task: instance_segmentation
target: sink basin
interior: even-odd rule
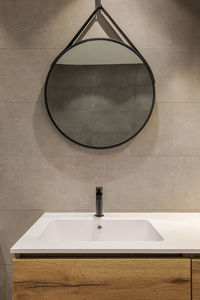
[[[63,239],[67,239],[69,242],[72,241],[161,241],[164,239],[162,237],[156,230],[149,221],[145,220],[137,220],[133,219],[128,220],[124,219],[114,219],[95,218],[91,219],[81,219],[77,220],[73,219],[57,220],[52,220],[46,227],[40,235],[38,239],[45,241],[51,241],[54,243],[58,242]]]
[[[200,253],[200,213],[105,213],[104,217],[99,218],[94,216],[94,213],[44,213],[36,222],[15,244],[11,249],[11,253],[107,253]]]

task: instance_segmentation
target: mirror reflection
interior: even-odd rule
[[[137,134],[143,127],[146,123],[151,113],[154,102],[154,86],[152,78],[145,64],[139,56],[129,47],[119,42],[106,39],[92,39],[75,44],[61,55],[52,66],[46,85],[46,103],[48,111],[56,127],[67,137],[73,141],[87,147],[98,148],[107,148],[119,145],[127,141]]]

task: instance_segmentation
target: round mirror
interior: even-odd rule
[[[148,65],[142,56],[130,47],[120,42],[108,39],[89,39],[77,43],[63,51],[55,60],[52,65],[47,78],[45,88],[45,99],[47,110],[54,124],[60,132],[72,141],[86,147],[102,149],[118,146],[128,141],[139,133],[148,121],[153,109],[155,92],[153,75]]]

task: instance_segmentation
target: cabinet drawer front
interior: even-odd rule
[[[111,300],[119,300],[117,299],[132,300],[190,300],[191,289],[190,274],[190,259],[178,259],[120,258],[71,258],[61,259],[17,259],[13,261],[13,300]]]

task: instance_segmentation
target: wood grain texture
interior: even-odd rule
[[[192,299],[195,300],[200,300],[200,259],[192,259],[192,297],[193,295]]]
[[[190,274],[190,259],[152,259],[144,258],[145,259],[132,258],[74,258],[64,259],[15,259],[13,262],[13,300],[103,300],[117,300],[121,299],[130,300],[190,300],[191,289]]]

